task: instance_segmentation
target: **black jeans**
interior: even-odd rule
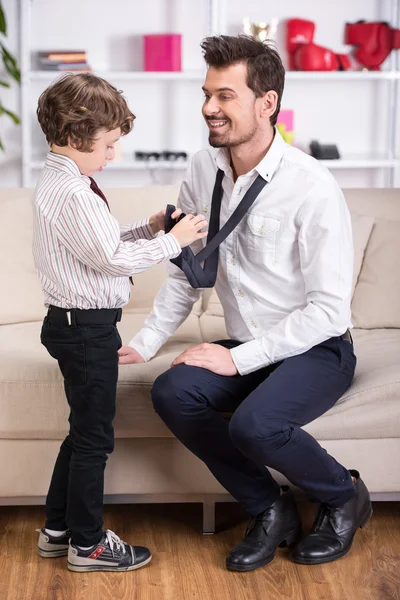
[[[157,378],[152,389],[152,397],[155,410],[178,439],[207,465],[216,478],[245,508],[252,515],[256,515],[272,505],[279,496],[280,489],[267,467],[284,474],[289,481],[306,491],[314,499],[337,507],[354,496],[354,488],[349,471],[326,452],[314,438],[301,428],[320,416],[333,406],[349,387],[353,377],[356,361],[352,344],[341,337],[328,340],[303,353],[244,376],[222,376],[205,369],[181,364],[168,370]],[[238,346],[238,342],[228,340],[215,342],[228,348]],[[229,422],[224,413],[233,414]]]
[[[104,481],[104,471],[108,454],[114,449],[114,433],[112,424],[115,414],[116,389],[118,374],[118,351],[122,343],[115,323],[86,325],[75,323],[69,324],[68,319],[53,318],[51,311],[42,325],[41,341],[51,355],[57,360],[64,379],[65,394],[70,408],[69,433],[62,444],[56,461],[46,501],[46,528],[56,530],[70,529],[74,543],[83,546],[95,545],[101,538],[103,523],[102,516]],[[116,311],[102,309],[99,314],[112,316]],[[83,314],[90,311],[79,311]]]

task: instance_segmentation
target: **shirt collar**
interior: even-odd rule
[[[66,173],[73,176],[78,177],[82,179],[90,186],[90,179],[86,176],[81,173],[76,163],[71,159],[63,155],[55,153],[51,151],[48,152],[45,164],[45,167],[49,168]]]
[[[277,129],[275,127],[275,133],[273,141],[267,153],[256,167],[246,175],[249,175],[255,171],[260,175],[269,183],[277,169],[285,151],[286,143]],[[232,170],[230,164],[230,156],[228,150],[225,148],[221,148],[216,151],[215,160],[218,168],[224,171],[225,175],[232,175]]]

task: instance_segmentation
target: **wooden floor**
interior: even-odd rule
[[[106,525],[117,532],[124,540],[148,546],[153,552],[153,561],[142,569],[128,573],[96,573],[78,574],[67,571],[66,558],[42,559],[36,553],[37,534],[34,530],[43,524],[44,507],[0,507],[0,600],[279,600],[400,600],[400,503],[376,503],[374,507],[375,513],[367,528],[357,533],[351,552],[346,558],[326,565],[306,566],[292,564],[288,550],[279,550],[275,559],[270,565],[250,573],[233,573],[225,570],[225,555],[243,535],[245,519],[240,507],[234,504],[218,506],[217,515],[218,534],[211,536],[201,536],[201,505],[151,505],[109,506],[105,508]],[[313,515],[311,506],[302,503],[301,508],[305,526],[309,525]]]

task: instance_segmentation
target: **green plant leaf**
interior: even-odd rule
[[[0,86],[8,88],[10,87],[10,84],[8,82],[0,80]]]
[[[3,62],[6,69],[9,74],[10,74],[19,84],[21,80],[21,76],[19,68],[16,60],[5,47],[4,45],[0,43],[0,47],[1,49]]]
[[[9,110],[3,107],[3,114],[7,115],[8,116],[13,120],[14,124],[18,125],[21,123],[20,119],[16,114]]]
[[[5,16],[2,6],[1,2],[0,5],[0,33],[7,35],[7,28]]]
[[[2,142],[2,140],[0,137],[0,151],[3,151],[4,153],[5,149],[5,148]]]

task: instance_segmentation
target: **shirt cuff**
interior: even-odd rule
[[[156,238],[160,245],[166,259],[178,257],[182,250],[180,245],[176,237],[171,233],[159,236]]]
[[[147,362],[153,358],[164,343],[165,340],[159,338],[155,332],[151,329],[147,329],[143,328],[137,335],[132,338],[128,344],[129,347],[131,347],[139,353],[143,358]]]
[[[231,356],[239,374],[243,376],[258,370],[267,366],[272,363],[267,358],[263,351],[259,340],[255,339],[244,343],[230,350]]]
[[[154,239],[156,236],[153,231],[149,223],[149,216],[139,221],[135,225],[132,229],[132,235],[141,239]]]

